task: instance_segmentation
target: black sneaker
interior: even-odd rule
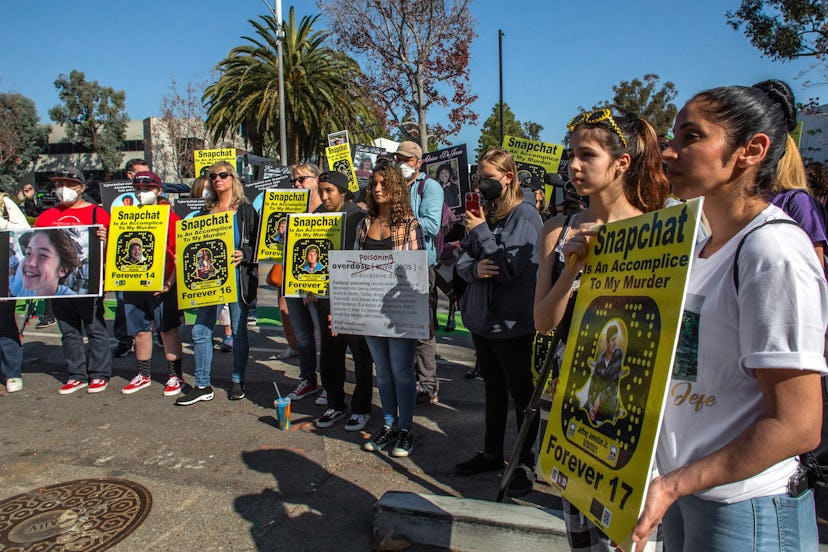
[[[199,388],[194,386],[186,395],[179,398],[175,401],[175,405],[184,406],[191,405],[200,401],[208,401],[214,398],[213,388],[210,386],[203,388]]]
[[[533,488],[534,475],[526,465],[520,464],[515,470],[507,490],[508,496],[513,497],[519,497],[524,496],[532,492]]]
[[[344,410],[340,410],[329,408],[324,413],[320,418],[315,421],[315,426],[319,428],[327,428],[332,426],[339,420],[345,417],[346,414]]]
[[[473,366],[469,371],[464,374],[464,378],[472,380],[477,378],[480,377],[480,369],[478,365]]]
[[[130,341],[125,341],[123,342],[119,342],[117,346],[113,350],[113,356],[117,358],[124,357],[133,352],[134,352],[134,342]]]
[[[437,391],[427,390],[421,390],[417,392],[416,401],[416,406],[422,406],[437,403],[438,401],[438,395]]]
[[[395,444],[397,440],[397,432],[385,424],[373,437],[362,446],[364,450],[372,452],[379,452]]]
[[[229,396],[229,400],[239,400],[245,397],[244,385],[241,383],[233,382]]]
[[[399,430],[396,443],[390,452],[390,456],[395,457],[407,457],[413,451],[414,443],[414,439],[412,433],[407,430]]]
[[[56,323],[56,318],[52,316],[50,317],[41,317],[39,321],[35,326],[36,329],[43,329],[51,326]]]
[[[465,462],[460,463],[455,466],[455,471],[456,475],[463,476],[474,475],[480,473],[491,471],[496,471],[502,469],[504,464],[502,458],[494,458],[482,452],[478,452],[473,458]]]

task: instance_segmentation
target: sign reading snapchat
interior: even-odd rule
[[[626,551],[632,547],[631,533],[636,524],[651,476],[657,438],[679,334],[687,282],[701,206],[699,199],[600,227],[590,243],[589,254],[582,275],[558,384],[541,448],[540,476],[559,488],[562,495]]]
[[[224,148],[222,149],[216,149],[194,150],[194,162],[195,174],[198,176],[204,176],[206,173],[206,169],[216,163],[223,161],[228,163],[236,167],[237,154],[235,148]]]
[[[231,262],[234,250],[234,225],[232,213],[226,211],[176,221],[176,276],[179,309],[183,309],[237,302],[236,271]]]
[[[506,135],[503,139],[502,148],[512,153],[519,170],[525,170],[542,179],[546,173],[557,173],[565,146]]]
[[[161,291],[164,283],[165,254],[170,205],[150,205],[138,207],[113,207],[107,242],[105,273],[105,291]]]
[[[349,143],[343,143],[341,144],[332,146],[326,148],[326,156],[329,167],[331,171],[338,171],[345,175],[348,179],[348,189],[354,193],[359,189],[359,185],[353,165]]]
[[[307,212],[310,196],[310,190],[304,189],[296,190],[266,190],[263,199],[262,214],[257,256],[258,262],[271,261],[277,263],[281,263],[283,259],[283,249],[287,226],[287,215]]]
[[[328,214],[289,214],[287,220],[287,232],[284,252],[283,295],[290,297],[297,297],[314,294],[320,297],[328,297],[329,269],[329,251],[342,249],[344,225],[344,215],[340,213]]]

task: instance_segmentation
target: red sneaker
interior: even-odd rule
[[[176,395],[181,392],[182,382],[177,376],[171,376],[166,383],[164,391],[164,396],[172,396]]]
[[[299,385],[287,396],[293,400],[300,400],[308,396],[313,395],[321,391],[322,387],[315,383],[312,383],[306,380],[301,380]]]
[[[88,386],[87,393],[98,393],[103,391],[107,388],[108,382],[107,380],[99,378],[95,378],[97,379],[92,379]]]
[[[147,376],[143,376],[139,374],[132,379],[122,390],[122,394],[132,394],[151,385],[151,378]]]
[[[64,395],[70,394],[82,388],[87,387],[87,382],[83,382],[78,380],[73,379],[69,379],[66,384],[62,386],[59,390],[59,394]]]

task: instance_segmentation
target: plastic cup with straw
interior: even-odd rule
[[[274,381],[273,384],[277,394],[277,399],[273,402],[276,409],[276,415],[277,427],[282,430],[286,430],[290,428],[290,411],[291,399],[288,397],[282,397],[277,384]]]

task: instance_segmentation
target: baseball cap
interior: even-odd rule
[[[151,185],[159,187],[162,187],[162,183],[160,177],[153,172],[149,171],[142,171],[135,174],[132,181],[133,185],[138,184]]]
[[[51,181],[64,180],[74,181],[80,184],[85,184],[85,178],[83,173],[76,167],[69,166],[57,170],[50,178]]]
[[[404,141],[399,144],[397,151],[395,153],[398,155],[408,158],[414,157],[418,159],[422,159],[423,152],[419,145],[412,141]]]

